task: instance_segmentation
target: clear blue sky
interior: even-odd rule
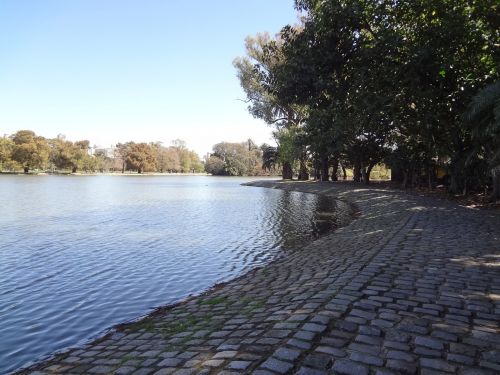
[[[233,59],[244,54],[244,37],[260,32],[277,33],[286,23],[295,23],[297,19],[292,0],[176,0],[0,0],[0,135],[28,128],[47,137],[53,137],[62,132],[69,140],[88,139],[94,144],[105,146],[124,141],[162,141],[166,143],[179,137],[202,156],[215,143],[221,141],[242,141],[250,137],[259,143],[270,140],[271,129],[261,121],[252,118],[243,102],[236,100],[244,97],[232,64]]]

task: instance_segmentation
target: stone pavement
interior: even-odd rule
[[[462,208],[450,202],[410,195],[400,192],[344,183],[281,183],[266,181],[252,185],[327,194],[355,203],[361,210],[360,217],[348,225],[279,260],[201,295],[169,308],[87,345],[37,365],[23,373],[40,374],[64,373],[73,374],[230,374],[234,373],[273,374],[450,374],[500,374],[500,217],[498,213]]]

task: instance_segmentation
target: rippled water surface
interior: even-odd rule
[[[247,180],[236,178],[143,176],[0,176],[0,373],[8,372],[50,353],[77,344],[98,334],[104,329],[146,313],[156,306],[173,302],[192,293],[198,293],[217,282],[231,278],[297,247],[335,226],[340,216],[324,214],[333,211],[345,216],[346,208],[342,202],[315,195],[260,188],[239,186]]]

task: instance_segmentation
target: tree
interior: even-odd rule
[[[67,141],[61,137],[57,138],[49,141],[50,147],[50,152],[49,159],[55,168],[64,170],[65,169],[69,169],[73,167],[73,151],[74,146],[72,142]]]
[[[209,173],[216,175],[243,176],[257,174],[260,169],[261,157],[261,151],[252,140],[247,140],[246,142],[236,143],[222,142],[213,146],[213,152],[207,160],[205,164],[205,170]]]
[[[223,160],[218,157],[214,155],[210,155],[212,156],[209,156],[205,163],[205,171],[210,174],[215,175],[223,175],[226,173],[225,168],[225,164]]]
[[[15,133],[11,138],[14,144],[14,147],[12,153],[12,159],[22,165],[25,173],[28,173],[30,169],[44,168],[48,161],[50,149],[45,138],[36,135],[33,131],[26,130],[22,130]]]
[[[94,161],[93,166],[94,170],[96,170],[100,172],[108,171],[112,169],[113,167],[113,160],[109,157],[106,154],[103,150],[99,150],[94,153]]]
[[[11,157],[15,145],[13,141],[11,139],[2,137],[1,139],[0,137],[0,171],[11,168],[12,161]]]
[[[378,163],[385,161],[400,170],[404,186],[415,186],[425,179],[430,189],[434,186],[437,165],[447,165],[451,178],[450,191],[456,193],[486,185],[485,154],[493,154],[484,147],[481,152],[476,151],[477,138],[472,127],[463,122],[462,112],[478,89],[498,79],[498,41],[500,34],[498,23],[498,4],[491,0],[421,0],[408,2],[361,0],[348,1],[296,0],[296,8],[303,13],[301,26],[284,26],[278,38],[246,45],[248,58],[236,60],[240,81],[251,103],[250,112],[268,122],[283,108],[304,108],[298,129],[301,142],[290,142],[290,134],[284,133],[287,144],[280,148],[282,152],[289,151],[292,143],[302,144],[306,157],[312,158],[322,180],[328,180],[329,169],[333,167],[332,180],[340,164],[354,166],[354,178],[368,183],[371,169]],[[286,126],[286,119],[278,118],[277,123]]]
[[[321,180],[325,181],[329,180],[329,169],[331,164],[338,167],[339,159],[349,127],[346,111],[346,101],[350,81],[346,75],[348,64],[355,54],[360,33],[357,6],[353,4],[336,1],[326,2],[308,1],[297,3],[298,9],[307,12],[300,27],[287,25],[281,32],[282,45],[279,53],[283,58],[271,68],[271,74],[274,79],[271,89],[285,104],[307,108],[307,116],[302,120],[305,124],[303,140],[308,144],[309,152],[317,160],[315,164],[319,167]],[[277,53],[271,49],[267,49],[271,53]]]
[[[81,140],[74,143],[73,160],[72,173],[76,173],[78,169],[82,169],[85,171],[94,171],[96,167],[95,158],[90,155],[89,154],[90,145],[90,141],[86,140]]]
[[[181,167],[181,172],[186,173],[190,172],[192,168],[192,161],[190,153],[188,149],[183,148],[178,151]]]
[[[172,142],[172,149],[176,151],[179,160],[180,166],[180,171],[185,173],[192,172],[201,172],[205,169],[199,157],[194,151],[187,149],[185,141],[177,139]]]
[[[127,165],[132,169],[136,170],[140,174],[144,172],[153,171],[155,170],[156,161],[153,149],[149,144],[145,143],[129,143],[128,150],[126,158]]]
[[[298,126],[302,123],[306,110],[303,106],[287,103],[278,96],[273,93],[272,87],[274,79],[272,75],[272,70],[275,65],[280,63],[283,57],[280,52],[282,43],[280,39],[273,39],[266,33],[262,34],[257,34],[256,37],[246,37],[245,44],[247,56],[236,58],[233,62],[241,85],[246,95],[249,105],[248,110],[254,117],[264,120],[267,124],[272,125],[279,131],[283,128]],[[282,175],[284,179],[291,179],[293,176],[292,166],[293,160],[286,160],[282,157],[283,174]]]
[[[176,149],[178,150],[182,150],[187,149],[187,146],[185,141],[180,139],[176,139],[172,141],[171,142],[171,146]]]
[[[496,81],[480,90],[472,99],[465,114],[465,119],[471,130],[474,147],[471,151],[468,161],[470,163],[473,158],[481,158],[486,161],[492,180],[492,193],[491,198],[495,200],[500,198],[500,81]]]
[[[462,1],[440,0],[436,1],[402,2],[391,8],[395,19],[391,26],[399,36],[401,41],[397,49],[397,57],[393,75],[397,80],[400,89],[395,97],[393,118],[398,134],[399,142],[403,142],[406,150],[416,150],[410,157],[418,161],[419,167],[414,168],[412,180],[417,183],[422,173],[426,172],[428,184],[432,184],[433,166],[440,160],[448,160],[449,169],[451,178],[450,191],[454,193],[466,192],[471,182],[470,176],[475,171],[466,165],[468,151],[472,145],[471,135],[461,118],[462,111],[478,87],[483,86],[485,81],[498,74],[494,61],[495,46],[493,40],[498,40],[498,26],[493,26],[489,13],[495,9],[492,1]]]
[[[195,152],[191,150],[189,151],[190,165],[190,172],[196,173],[200,173],[204,171],[204,165],[200,159],[199,155]]]
[[[178,150],[172,147],[170,147],[163,150],[163,154],[165,165],[165,169],[171,172],[180,172],[181,170],[181,165],[180,156]]]
[[[262,153],[262,169],[270,171],[275,169],[279,163],[279,157],[277,147],[275,147],[265,144],[264,143],[261,147]]]
[[[90,142],[88,140],[78,141],[74,143],[66,140],[64,136],[58,136],[57,138],[49,141],[50,149],[50,154],[49,158],[51,163],[58,169],[70,169],[72,173],[76,173],[78,169],[82,169],[86,171],[93,170],[95,169],[95,161],[93,157],[88,154]]]
[[[223,172],[224,170],[224,175],[235,176],[241,176],[246,175],[248,171],[246,152],[246,145],[243,143],[236,143],[222,142],[213,146],[213,155],[223,161],[224,165]]]
[[[135,143],[131,142],[126,142],[128,143],[120,143],[116,144],[116,149],[114,150],[115,160],[116,161],[121,165],[121,172],[124,173],[126,169],[127,165],[127,161],[131,150],[131,146]]]

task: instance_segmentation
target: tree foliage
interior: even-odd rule
[[[25,173],[28,173],[30,169],[41,169],[46,167],[49,157],[49,146],[46,139],[40,136],[37,136],[33,131],[27,130],[20,130],[14,134],[11,138],[14,144],[11,156],[12,160],[22,165]]]
[[[131,143],[128,148],[127,153],[126,162],[130,169],[135,170],[139,173],[146,172],[150,172],[155,170],[155,161],[156,161],[153,149],[151,146],[146,143]]]
[[[0,170],[6,170],[15,169],[15,163],[12,159],[12,153],[15,145],[13,141],[9,138],[5,137],[6,138],[0,138]]]
[[[248,111],[256,118],[262,119],[269,125],[274,126],[277,130],[276,134],[288,133],[285,129],[301,127],[306,111],[305,107],[297,103],[285,101],[273,91],[272,87],[274,78],[272,74],[276,67],[283,63],[282,46],[283,41],[278,38],[273,39],[266,32],[252,37],[247,37],[245,41],[247,56],[236,58],[233,62],[241,85],[246,95],[246,100],[249,104]],[[293,157],[292,153],[285,154],[281,152],[280,160],[283,167],[283,178],[292,178],[292,165],[295,160],[287,157]],[[278,145],[282,137],[276,136]],[[291,143],[280,149],[290,148]],[[280,153],[279,148],[276,152]]]
[[[450,191],[456,193],[493,185],[497,182],[495,162],[499,147],[496,136],[494,91],[498,80],[500,21],[498,3],[492,0],[420,0],[408,2],[389,0],[297,0],[295,6],[302,13],[301,25],[286,25],[275,39],[259,36],[246,41],[247,56],[236,60],[235,65],[253,115],[275,126],[280,151],[284,155],[305,155],[322,180],[335,179],[339,164],[354,167],[354,179],[369,182],[370,171],[378,163],[387,162],[406,187],[426,182],[430,187],[436,185],[436,168],[447,169]],[[277,117],[288,111],[270,111],[275,108],[298,109],[300,121],[288,121]],[[300,140],[291,143],[290,133],[295,133]],[[291,153],[291,144],[298,148]],[[468,107],[468,116],[463,115]]]
[[[66,140],[63,136],[57,138],[49,141],[50,149],[49,160],[56,169],[63,170],[69,169],[74,173],[81,169],[89,171],[94,169],[93,159],[88,152],[91,143],[88,140],[78,141],[74,143]]]
[[[53,139],[46,139],[29,130],[21,130],[9,137],[0,138],[0,171],[15,171],[22,169],[27,173],[33,169],[70,172],[75,173],[79,171],[89,172],[122,171],[150,172],[191,173],[196,172],[200,173],[204,171],[204,166],[198,155],[193,151],[188,149],[184,141],[176,140],[168,147],[164,147],[160,142],[142,143],[129,142],[117,144],[115,148],[111,150],[92,148],[88,139],[74,142],[67,140],[63,134]]]
[[[214,175],[239,176],[258,175],[262,174],[262,150],[250,139],[245,142],[237,143],[224,142],[218,143],[213,146],[213,152],[208,158],[205,163],[205,170]]]
[[[473,98],[466,111],[465,115],[465,120],[470,129],[474,146],[469,156],[468,163],[474,162],[476,160],[484,160],[490,172],[493,179],[493,197],[500,197],[500,80],[480,90]]]

